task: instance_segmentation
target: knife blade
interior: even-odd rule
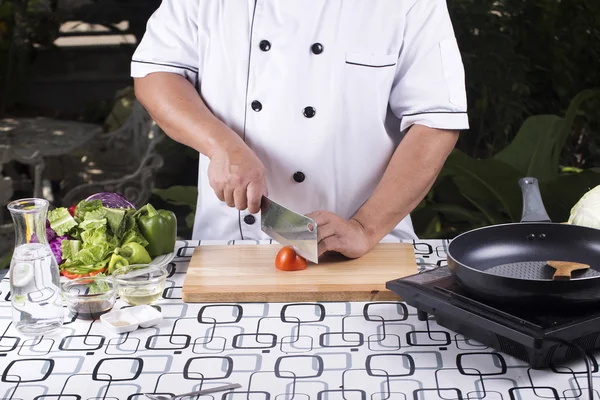
[[[292,246],[298,254],[307,260],[312,262],[318,265],[318,253],[317,224],[310,218],[306,216],[295,212],[268,198],[263,196],[261,202],[261,230],[279,243],[285,246]]]

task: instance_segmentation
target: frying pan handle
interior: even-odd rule
[[[519,184],[522,190],[523,202],[523,206],[521,222],[551,222],[544,205],[539,188],[538,181],[536,178],[526,177],[519,180]]]

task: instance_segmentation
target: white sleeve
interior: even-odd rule
[[[199,58],[197,44],[198,31],[197,27],[198,9],[198,0],[163,0],[159,7],[148,20],[146,31],[133,55],[131,65],[131,77],[143,77],[154,72],[167,72],[179,74],[196,86],[198,79],[198,72]]]
[[[460,130],[469,128],[464,67],[445,0],[416,0],[406,15],[404,36],[392,90],[390,94],[390,108],[401,121],[401,130],[404,131],[414,124],[419,124],[434,128]]]

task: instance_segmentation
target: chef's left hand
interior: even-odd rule
[[[318,251],[320,256],[327,251],[331,251],[340,253],[349,258],[359,258],[368,252],[371,247],[366,233],[362,225],[355,219],[346,220],[333,213],[326,211],[318,211],[306,215],[314,220],[318,227]]]

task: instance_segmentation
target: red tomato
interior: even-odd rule
[[[275,264],[276,268],[283,271],[296,271],[303,270],[307,268],[307,263],[305,259],[296,253],[294,249],[290,246],[286,246],[281,249],[278,253],[276,257]]]
[[[71,216],[74,216],[75,212],[76,206],[72,206],[68,208],[68,210]]]
[[[62,275],[69,279],[75,279],[81,276],[83,276],[79,274],[75,274],[69,273],[69,272],[65,270],[62,270],[60,271],[61,275]]]
[[[67,278],[70,279],[76,279],[76,278],[92,276],[102,273],[106,270],[106,268],[102,268],[102,269],[85,274],[72,274],[68,272],[65,270],[61,270],[61,274]]]

